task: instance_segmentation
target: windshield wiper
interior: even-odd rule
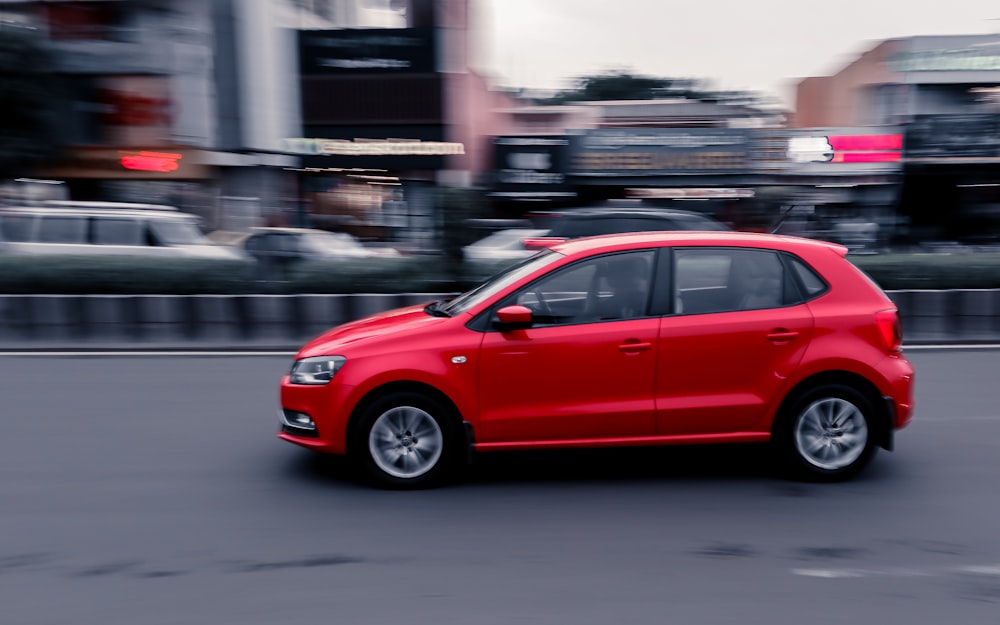
[[[451,314],[443,309],[443,305],[447,302],[444,300],[438,300],[427,305],[423,310],[429,315],[437,317],[451,317]]]

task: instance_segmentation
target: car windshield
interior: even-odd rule
[[[150,226],[158,241],[163,245],[196,245],[207,243],[201,232],[193,222],[185,221],[164,221],[154,220],[150,222]]]
[[[508,286],[540,268],[558,261],[563,255],[550,250],[546,250],[530,257],[503,270],[475,288],[455,298],[442,307],[442,311],[451,316],[465,311],[491,297]]]

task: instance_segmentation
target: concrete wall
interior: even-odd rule
[[[208,347],[246,348],[275,347],[289,350],[335,325],[386,310],[441,299],[445,294],[408,294],[288,295],[226,295],[160,296],[106,295],[102,296],[0,295],[0,349],[30,348],[133,347],[141,348]],[[1000,290],[967,290],[925,291],[913,290],[889,292],[901,313],[905,344],[1000,342]]]

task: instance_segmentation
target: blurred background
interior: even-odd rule
[[[866,43],[863,51],[830,72],[794,83],[792,104],[769,93],[714,88],[710,79],[642,75],[629,70],[604,70],[549,91],[501,87],[505,79],[474,69],[481,42],[495,37],[483,0],[157,0],[0,1],[0,204],[8,210],[81,202],[160,204],[197,217],[208,241],[236,248],[246,256],[291,254],[283,245],[367,254],[359,248],[386,250],[384,254],[443,254],[460,259],[462,248],[499,230],[524,229],[525,237],[546,229],[545,216],[628,198],[645,207],[699,212],[737,230],[778,231],[842,242],[858,252],[991,248],[1000,242],[1000,34],[922,35]],[[71,213],[0,221],[0,251],[28,253],[33,248],[15,243],[92,244],[95,226],[70,227]],[[292,245],[288,228],[342,234]],[[142,233],[106,234],[102,242],[142,247]],[[245,249],[260,228],[285,228]],[[498,246],[519,245],[518,230],[498,239]]]

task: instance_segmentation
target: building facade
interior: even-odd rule
[[[794,125],[800,127],[834,126],[871,127],[899,127],[903,137],[897,210],[912,241],[958,241],[968,243],[1000,241],[1000,34],[959,36],[921,36],[889,40],[878,43],[831,76],[807,78],[798,84]]]

